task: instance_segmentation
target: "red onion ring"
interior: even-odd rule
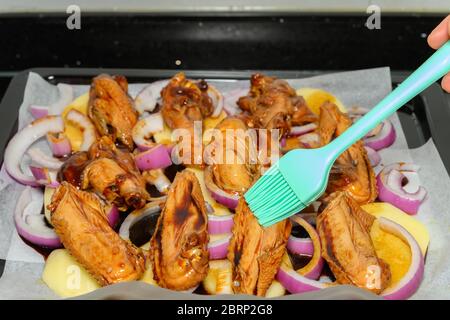
[[[14,215],[14,220],[17,231],[23,238],[32,243],[43,247],[52,248],[57,248],[61,246],[61,243],[59,238],[55,232],[44,223],[45,216],[41,213],[44,202],[42,189],[40,189],[27,186],[20,195],[15,208]],[[33,204],[37,204],[33,212],[28,212],[27,208]]]
[[[5,168],[9,175],[19,182],[25,184],[35,186],[39,185],[32,176],[30,176],[22,172],[20,165],[23,156],[30,146],[36,141],[47,134],[49,132],[60,132],[64,130],[64,124],[61,117],[55,116],[48,116],[37,120],[36,120],[18,132],[16,134],[10,141],[5,151],[4,158]]]
[[[228,234],[223,238],[213,241],[208,242],[209,259],[214,260],[223,259],[227,256],[228,250],[228,249],[232,235],[233,234]]]
[[[154,147],[155,143],[149,139],[153,136],[154,133],[164,130],[164,122],[162,117],[160,113],[156,113],[148,116],[138,121],[132,130],[132,134],[133,140],[137,146],[141,151],[150,149]]]
[[[381,217],[378,220],[380,228],[399,237],[409,245],[411,250],[411,263],[404,277],[394,286],[386,289],[381,294],[385,299],[392,300],[398,300],[407,299],[416,292],[423,278],[424,270],[424,259],[420,247],[412,235],[400,225],[391,220]]]
[[[233,220],[234,216],[234,215],[219,216],[208,214],[208,230],[209,234],[218,234],[231,233],[234,222]]]
[[[67,155],[71,153],[71,145],[70,141],[66,136],[64,133],[47,133],[47,140],[54,156],[58,157],[62,157]]]
[[[50,170],[56,171],[59,170],[63,163],[64,162],[54,157],[50,156],[46,154],[40,149],[36,147],[30,147],[27,152],[28,156],[30,156],[32,165],[36,167],[41,167],[46,168]]]
[[[119,221],[120,215],[118,208],[114,205],[111,205],[106,208],[107,216],[108,221],[110,226],[114,229]]]
[[[134,100],[135,108],[139,114],[143,114],[145,111],[152,112],[155,108],[160,98],[162,89],[168,84],[169,80],[160,80],[152,83],[146,86],[139,92]]]
[[[161,145],[157,145],[151,149],[142,152],[135,156],[135,160],[137,167],[141,170],[149,170],[156,169],[165,168],[171,165],[172,161],[165,145],[159,144]]]
[[[213,112],[211,116],[215,118],[219,116],[221,113],[224,106],[224,98],[222,94],[218,89],[213,86],[209,84],[208,85],[208,90],[207,92],[212,101],[212,104],[214,108]]]
[[[419,186],[416,192],[409,192],[405,190],[405,186],[402,186],[402,181],[405,177],[404,172],[416,172],[419,168],[411,164],[401,163],[395,163],[384,168],[377,176],[377,185],[379,193],[378,198],[382,201],[387,202],[410,214],[416,214],[427,193],[424,187]]]
[[[394,127],[390,121],[388,120],[384,120],[383,125],[380,131],[377,135],[371,137],[365,138],[364,139],[364,144],[369,147],[375,150],[379,150],[390,146],[395,142],[396,136],[396,132]]]
[[[310,123],[305,125],[299,126],[293,126],[290,131],[289,134],[289,136],[300,136],[313,131],[317,128],[317,124],[315,123]]]
[[[132,226],[141,220],[149,216],[161,211],[160,204],[163,202],[148,202],[142,209],[135,210],[128,215],[123,222],[120,227],[119,232],[120,237],[125,240],[130,240],[130,230]]]
[[[376,167],[381,161],[381,157],[378,152],[371,148],[367,146],[364,147],[366,151],[370,162],[373,167]]]
[[[288,240],[287,247],[288,251],[289,251],[295,254],[312,256],[314,252],[314,248],[313,241],[309,238],[298,238],[291,235]]]
[[[219,203],[231,209],[235,209],[239,200],[240,196],[236,194],[232,194],[228,193],[221,189],[213,182],[212,175],[211,167],[207,167],[204,171],[204,178],[205,184],[207,188],[211,195],[211,197]]]
[[[83,141],[80,147],[80,151],[87,151],[90,147],[96,140],[96,132],[95,128],[93,124],[87,116],[80,112],[74,109],[72,109],[66,114],[65,119],[75,125],[82,131],[83,135]]]
[[[310,279],[318,279],[322,271],[324,263],[323,259],[321,255],[321,246],[319,236],[315,228],[298,215],[296,215],[291,217],[291,220],[297,223],[305,229],[309,235],[311,239],[313,246],[313,252],[311,260],[302,268],[296,271],[300,274]],[[291,245],[295,245],[292,242]]]
[[[307,292],[315,291],[326,288],[330,286],[330,284],[320,282],[316,280],[312,280],[305,277],[301,275],[297,272],[287,266],[282,264],[279,269],[277,273],[276,278],[283,286],[286,290],[293,294]]]
[[[72,86],[65,84],[59,83],[61,84],[57,84],[57,88],[59,93],[59,97],[58,100],[47,106],[31,105],[29,108],[30,113],[37,119],[45,117],[49,115],[59,115],[63,112],[64,108],[72,102],[74,98]]]
[[[318,134],[316,133],[309,133],[301,135],[299,138],[298,138],[300,142],[304,147],[305,148],[312,148],[320,142],[320,139]]]
[[[38,167],[36,167],[32,165],[30,165],[30,170],[35,178],[38,184],[50,187],[55,188],[59,186],[59,182],[58,182],[56,177],[57,175],[56,171],[52,171],[46,168]]]

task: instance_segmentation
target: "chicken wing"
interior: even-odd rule
[[[370,229],[375,218],[361,209],[357,202],[352,199],[346,192],[334,193],[334,197],[323,212],[317,217],[317,226],[322,246],[322,255],[327,262],[338,283],[346,284],[350,284],[378,293],[382,292],[389,284],[391,275],[389,267],[382,259],[378,258],[370,237]]]
[[[208,251],[207,246],[209,239],[207,228],[207,219],[205,203],[198,180],[192,172],[186,170],[177,174],[168,193],[166,203],[158,220],[156,229],[151,240],[154,278],[160,286],[175,290],[185,290],[197,286],[208,273]]]
[[[102,285],[106,285],[124,281],[132,281],[140,278],[144,271],[144,258],[141,252],[129,242],[122,240],[116,232],[109,226],[105,211],[100,201],[94,194],[78,190],[68,182],[62,182],[54,194],[50,206],[52,224],[65,247],[76,260]]]
[[[128,95],[127,90],[128,86],[126,78],[122,76],[112,77],[103,73],[93,79],[90,90],[90,96],[88,106],[88,115],[93,122],[97,130],[102,136],[105,135],[111,136],[114,140],[118,140],[126,146],[129,150],[133,150],[132,130],[138,119],[137,113],[134,108],[132,99]]]
[[[289,132],[292,125],[299,125],[317,121],[317,116],[310,110],[305,101],[301,96],[297,96],[295,90],[284,80],[259,74],[254,74],[251,78],[251,86],[249,94],[239,99],[238,104],[241,109],[251,114],[251,119],[249,126],[258,128],[275,129],[281,130],[280,137]]]
[[[194,148],[201,148],[201,143],[202,139],[198,132],[194,129],[194,122],[198,121],[202,129],[202,120],[212,114],[213,110],[212,98],[207,94],[208,88],[208,84],[203,80],[199,82],[194,82],[186,78],[184,73],[178,73],[171,79],[166,87],[161,91],[162,103],[161,113],[166,124],[172,129],[187,129],[190,136],[191,144],[191,149],[183,152],[191,151],[189,153],[182,156],[182,162],[187,164],[192,163],[202,162],[202,159],[194,159],[194,154],[200,154],[201,156],[201,149],[199,153],[194,153]],[[201,142],[196,144],[196,141]]]
[[[362,141],[358,141],[345,151],[336,161],[331,171],[325,197],[337,191],[346,191],[360,204],[364,204],[372,202],[376,199],[377,195],[376,178]],[[321,108],[319,123],[319,130],[320,142],[322,146],[327,144],[332,140],[340,135],[348,128],[352,125],[352,121],[347,115],[342,113],[334,103],[325,103]]]
[[[124,211],[131,207],[135,209],[142,208],[150,198],[149,194],[146,190],[145,181],[136,167],[134,160],[130,153],[118,149],[109,137],[105,136],[92,145],[89,151],[89,155],[91,160],[88,165],[84,168],[81,181],[81,188],[84,189],[91,187],[99,194],[103,196],[109,201],[117,206],[120,210]]]
[[[287,219],[266,228],[262,227],[248,207],[244,199],[245,198],[241,198],[236,209],[236,213],[234,219],[233,234],[228,251],[228,260],[233,264],[233,289],[235,293],[250,294],[255,294],[263,297],[274,279],[282,260],[291,230],[291,222]]]

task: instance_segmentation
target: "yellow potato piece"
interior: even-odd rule
[[[70,110],[74,109],[86,115],[88,106],[89,97],[89,93],[85,93],[77,98],[67,106],[64,110],[62,114],[64,120],[65,128],[64,132],[70,141],[73,151],[79,151],[81,145],[83,141],[83,135],[82,131],[71,123],[65,120],[65,116]]]
[[[206,187],[204,180],[204,171],[196,168],[190,168],[192,167],[186,169],[189,170],[194,173],[199,181],[200,186],[203,194],[204,200],[210,204],[214,210],[214,215],[221,216],[226,215],[230,215],[231,213],[229,209],[215,201],[211,196],[209,191]]]
[[[42,276],[44,283],[58,295],[65,298],[77,296],[91,292],[100,287],[100,286],[96,281],[69,253],[66,249],[58,249],[53,251],[47,258]]]
[[[411,263],[411,251],[407,243],[406,243],[401,239],[394,235],[380,229],[377,221],[375,221],[371,229],[370,234],[373,243],[378,257],[382,259],[389,264],[392,278],[391,279],[391,286],[395,284],[400,280],[401,280],[408,270]]]
[[[204,289],[210,294],[233,294],[232,285],[232,267],[231,263],[227,260],[210,260],[209,263],[209,268],[207,276],[204,278],[203,283]]]
[[[361,206],[367,212],[378,218],[380,217],[384,217],[393,221],[404,227],[415,239],[421,249],[423,255],[425,256],[430,239],[429,233],[425,226],[421,222],[399,209],[388,203],[380,202],[377,202],[368,204]]]
[[[275,280],[273,280],[272,284],[271,284],[266,293],[265,296],[267,298],[279,297],[285,295],[286,291],[285,289],[279,281]]]
[[[301,88],[296,91],[297,95],[303,96],[308,106],[315,114],[320,115],[320,108],[324,102],[328,101],[336,104],[339,109],[343,112],[348,112],[343,104],[337,97],[326,91],[320,89],[312,88]]]
[[[171,144],[172,142],[172,131],[164,122],[164,128],[163,130],[158,132],[153,135],[153,139],[154,139],[156,143],[161,144]]]

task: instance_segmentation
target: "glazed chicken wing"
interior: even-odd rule
[[[364,204],[372,202],[377,198],[376,178],[362,141],[358,141],[345,151],[336,161],[332,168],[326,192],[326,196],[337,191],[346,191],[360,204]],[[339,111],[336,105],[332,103],[325,103],[321,108],[319,123],[319,133],[321,145],[325,145],[335,138],[342,134],[345,130],[351,126],[352,122],[348,116]]]
[[[117,206],[120,210],[124,211],[129,207],[137,209],[142,208],[150,197],[145,188],[145,181],[136,167],[135,163],[130,153],[122,151],[117,148],[109,137],[104,136],[98,141],[92,145],[89,151],[90,161],[83,171],[81,184],[81,188],[84,189],[91,187],[99,194],[103,195],[106,199]]]
[[[334,197],[323,212],[317,217],[317,227],[322,245],[322,255],[327,262],[336,278],[338,283],[345,284],[350,284],[379,293],[383,291],[389,284],[391,276],[389,266],[382,259],[378,258],[370,237],[370,229],[375,218],[361,209],[358,204],[345,192],[335,193]]]
[[[244,199],[245,198],[241,198],[236,209],[236,213],[234,218],[233,235],[228,250],[228,260],[233,264],[233,289],[235,293],[250,294],[255,294],[259,296],[264,296],[275,277],[284,255],[288,238],[291,231],[291,224],[288,219],[266,228],[262,227],[248,207]]]
[[[65,248],[69,250],[70,254],[102,285],[106,285],[124,281],[138,280],[144,272],[144,258],[141,252],[130,243],[122,240],[116,232],[110,227],[103,207],[100,201],[94,194],[78,190],[68,182],[62,182],[54,194],[50,206],[52,223]]]
[[[165,206],[158,220],[157,226],[151,241],[154,277],[158,284],[163,287],[175,290],[185,290],[195,287],[201,282],[208,272],[208,263],[209,259],[207,246],[209,239],[207,228],[207,219],[205,203],[198,180],[192,172],[186,170],[177,174],[168,194]]]
[[[216,128],[221,134],[222,139],[214,139],[208,146],[208,150],[211,155],[211,166],[205,170],[210,170],[213,182],[223,190],[230,193],[242,194],[252,185],[257,169],[257,164],[250,161],[250,157],[257,155],[252,153],[254,143],[246,138],[247,128],[246,124],[240,118],[226,118],[219,123]]]
[[[128,86],[126,78],[122,76],[113,77],[103,74],[94,78],[91,85],[88,112],[90,118],[93,122],[97,130],[102,136],[105,135],[111,136],[114,140],[118,140],[126,146],[129,150],[133,150],[132,129],[137,122],[137,113],[134,109],[133,102],[127,92]]]
[[[162,107],[161,112],[165,123],[172,129],[187,129],[190,135],[192,150],[202,147],[194,143],[194,135],[198,135],[194,128],[194,122],[199,120],[201,125],[201,121],[212,114],[213,110],[212,100],[208,94],[208,85],[205,81],[195,82],[185,78],[184,73],[178,73],[171,79],[166,87],[161,91],[162,103]],[[187,162],[194,163],[194,152],[183,156],[183,163]],[[197,136],[198,141],[202,141],[201,136]],[[197,160],[201,163],[201,159]]]
[[[317,121],[317,117],[308,107],[305,101],[301,96],[297,96],[295,90],[284,80],[278,79],[274,77],[265,76],[261,74],[254,74],[251,78],[251,88],[249,94],[239,99],[238,104],[241,109],[251,114],[251,120],[249,124],[251,127],[271,129],[281,129],[280,137],[289,131],[292,125],[299,125]]]

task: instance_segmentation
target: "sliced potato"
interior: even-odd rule
[[[70,104],[65,108],[62,114],[64,120],[65,128],[64,132],[69,140],[74,151],[79,151],[81,145],[83,141],[83,133],[79,128],[68,121],[65,120],[65,116],[70,110],[74,109],[86,115],[87,113],[89,97],[89,93],[85,93],[77,98]]]
[[[399,224],[405,228],[415,239],[419,245],[421,249],[423,255],[425,256],[430,239],[429,233],[425,226],[421,222],[399,209],[388,203],[380,202],[369,203],[361,207],[367,212],[378,218],[380,217],[384,217],[393,221]]]
[[[208,293],[212,295],[217,294],[233,294],[232,285],[232,265],[228,260],[224,259],[225,260],[213,260],[209,261],[209,270],[207,276],[204,278],[203,283],[204,288]]]
[[[297,95],[303,96],[308,106],[312,111],[318,115],[320,114],[320,108],[324,102],[328,101],[336,104],[339,109],[343,112],[347,112],[346,108],[340,100],[335,96],[327,91],[315,88],[309,88],[301,88],[296,91]]]
[[[268,289],[265,296],[267,298],[279,297],[284,295],[286,294],[286,290],[285,289],[279,281],[275,280],[274,280]]]
[[[73,297],[91,292],[100,287],[100,286],[96,281],[69,253],[66,249],[58,249],[51,252],[46,261],[43,272],[42,277],[43,280],[51,290],[52,290],[58,295],[62,297]]]
[[[156,132],[154,135],[153,133],[153,138],[157,144],[171,144],[172,142],[172,131],[164,122],[164,128],[162,131]]]

